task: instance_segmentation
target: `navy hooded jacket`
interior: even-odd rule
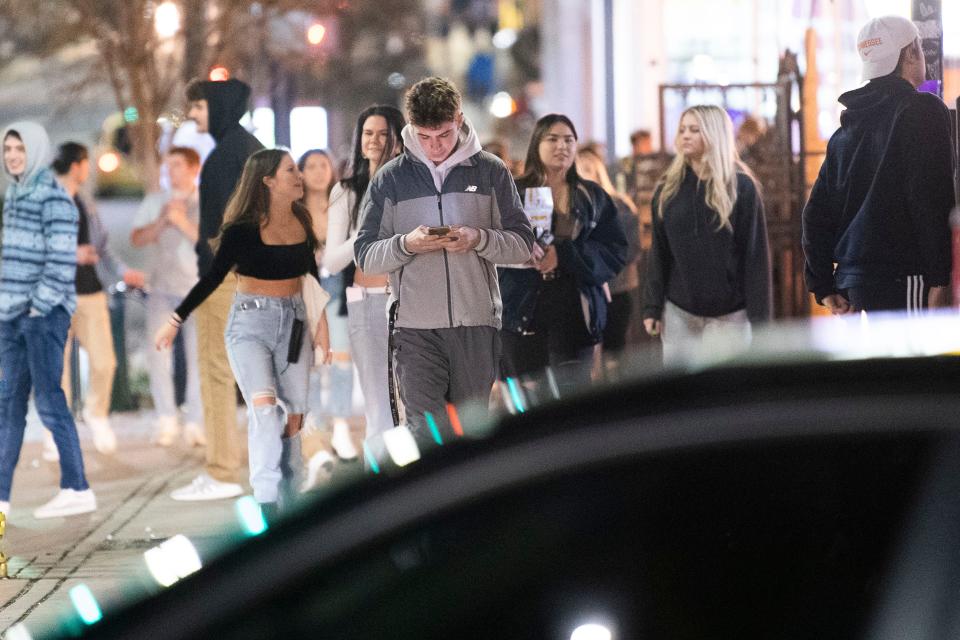
[[[241,176],[245,162],[253,153],[264,148],[258,140],[238,123],[247,110],[251,91],[249,86],[239,80],[231,79],[226,81],[207,81],[202,84],[204,94],[208,104],[208,129],[217,144],[204,163],[201,173],[199,190],[200,204],[199,238],[196,246],[200,278],[208,272],[213,262],[213,253],[208,241],[217,235],[221,227],[226,206]]]
[[[823,297],[857,287],[887,283],[909,275],[922,275],[927,286],[943,286],[949,284],[951,261],[949,214],[954,204],[953,171],[949,113],[943,102],[933,95],[917,92],[909,82],[897,76],[884,76],[841,96],[838,101],[846,107],[841,116],[841,128],[830,138],[825,159],[802,216],[806,284],[821,305]]]

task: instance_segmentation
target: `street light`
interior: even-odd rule
[[[154,19],[156,32],[160,38],[165,39],[171,38],[179,31],[181,24],[180,10],[174,2],[168,0],[158,5],[155,11]]]
[[[209,80],[214,81],[225,81],[229,79],[230,75],[229,70],[225,67],[221,65],[217,65],[212,68],[209,73]]]
[[[322,42],[326,34],[326,28],[321,22],[315,22],[307,29],[307,39],[309,43],[314,46],[319,46]]]

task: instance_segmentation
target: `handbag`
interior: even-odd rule
[[[330,294],[324,290],[316,279],[309,274],[302,277],[301,288],[301,293],[305,306],[311,344],[315,341],[317,328],[322,317],[326,306],[330,298]]]

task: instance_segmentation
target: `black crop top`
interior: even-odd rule
[[[282,280],[298,277],[309,273],[320,281],[314,253],[307,242],[289,245],[267,245],[262,242],[259,226],[238,224],[226,228],[223,232],[220,245],[209,271],[198,281],[175,311],[180,318],[184,319],[212,293],[222,282],[234,265],[238,274],[266,280]]]

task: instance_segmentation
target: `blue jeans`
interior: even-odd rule
[[[285,489],[294,487],[302,465],[298,435],[289,439],[283,437],[288,415],[304,414],[307,406],[308,379],[313,357],[312,341],[306,327],[297,363],[287,362],[293,319],[298,318],[306,323],[305,305],[299,294],[287,297],[259,296],[237,293],[230,311],[225,332],[225,341],[230,364],[246,404],[249,418],[248,431],[250,483],[256,500],[261,503],[276,503]],[[273,399],[276,403],[256,405],[256,400]]]
[[[77,430],[60,384],[63,368],[64,347],[71,319],[67,311],[61,306],[57,306],[45,316],[30,317],[26,314],[9,321],[0,321],[0,500],[9,501],[13,474],[20,455],[26,423],[28,401],[32,387],[38,413],[44,425],[52,434],[60,456],[61,477],[60,488],[82,490],[88,489]]]
[[[380,459],[383,445],[381,434],[394,427],[388,392],[388,349],[389,327],[387,313],[388,293],[369,293],[361,288],[354,288],[362,298],[348,303],[348,318],[351,346],[364,398],[366,429],[365,438],[374,458]]]
[[[329,373],[329,386],[327,403],[322,402],[322,370],[317,370],[310,376],[309,409],[317,415],[325,415],[338,418],[345,418],[352,415],[353,374],[353,364],[349,360],[325,366]],[[343,292],[344,282],[342,273],[321,278],[320,284],[332,297],[326,308],[329,329],[331,348],[334,353],[351,351],[347,325],[347,317],[339,315],[340,300]]]

